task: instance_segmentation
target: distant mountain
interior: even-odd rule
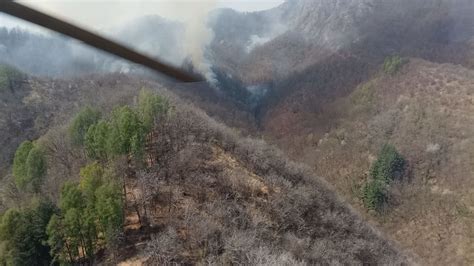
[[[48,76],[71,76],[87,74],[111,72],[140,72],[141,70],[134,65],[110,55],[58,34],[43,34],[17,29],[0,28],[0,62],[9,64],[29,74]],[[164,19],[158,16],[148,16],[131,21],[125,24],[101,33],[130,47],[153,57],[157,57],[175,65],[180,65],[186,56],[182,47],[183,43],[184,28],[182,24]]]
[[[462,59],[453,55],[449,47],[464,51],[466,42],[473,37],[474,19],[471,15],[474,10],[473,1],[461,0],[455,1],[439,0],[401,1],[385,0],[381,1],[367,0],[336,1],[324,0],[293,0],[271,10],[253,13],[234,13],[221,11],[221,23],[216,24],[233,30],[231,34],[217,34],[212,48],[216,54],[215,64],[220,65],[237,77],[249,83],[264,82],[281,79],[296,71],[300,71],[335,54],[356,54],[371,61],[379,61],[388,55],[396,53],[419,56],[426,58],[466,64]],[[247,49],[252,40],[265,40],[251,49]],[[273,30],[272,25],[278,25],[278,30]],[[220,29],[216,32],[226,32]],[[239,25],[245,25],[242,29]],[[444,56],[446,52],[451,54]]]
[[[12,65],[30,74],[54,76],[63,75],[70,75],[74,73],[94,72],[99,70],[98,66],[94,64],[92,49],[87,49],[81,48],[87,53],[84,53],[80,50],[75,49],[76,46],[69,40],[56,34],[47,36],[42,34],[30,32],[18,29],[14,29],[0,28],[0,62]],[[76,56],[80,52],[83,56]]]

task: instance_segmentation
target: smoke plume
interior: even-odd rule
[[[214,33],[208,25],[208,16],[211,11],[216,8],[217,2],[216,0],[207,0],[194,4],[188,5],[187,8],[191,8],[195,11],[191,13],[193,15],[186,22],[184,45],[185,52],[188,56],[197,71],[205,76],[210,83],[215,85],[215,75],[211,69],[212,65],[206,57],[206,49],[210,44],[214,37]]]
[[[135,1],[115,0],[112,7],[108,1],[73,2],[75,1],[41,2],[29,0],[20,0],[25,4],[63,18],[86,28],[94,30],[125,43],[133,48],[177,65],[181,65],[185,59],[191,61],[195,70],[202,74],[210,81],[214,81],[214,75],[211,70],[211,64],[206,58],[206,47],[213,41],[214,33],[208,26],[207,21],[209,12],[218,7],[218,0],[195,0],[179,1],[157,0],[139,0]],[[184,28],[183,32],[177,24],[181,24]]]

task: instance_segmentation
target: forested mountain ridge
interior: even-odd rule
[[[34,186],[35,182],[25,182],[36,175],[26,174],[17,183],[9,170],[17,147],[24,140],[54,140],[48,152],[55,154],[62,145],[73,152],[60,153],[58,166],[48,161],[48,175],[41,188],[50,199],[60,200],[62,180],[66,177],[78,182],[84,178],[80,170],[98,161],[100,180],[118,180],[124,189],[124,241],[117,247],[107,246],[104,228],[97,227],[99,232],[96,252],[82,252],[77,259],[86,259],[86,253],[111,263],[123,260],[154,264],[181,263],[284,265],[349,263],[390,264],[471,265],[474,258],[472,241],[474,204],[472,177],[474,173],[472,127],[474,44],[474,2],[466,0],[375,1],[369,0],[334,1],[324,0],[293,0],[267,11],[242,13],[227,9],[214,11],[208,22],[215,35],[205,54],[215,76],[214,83],[174,84],[127,74],[89,75],[73,78],[55,79],[32,77],[9,68],[0,73],[1,99],[0,127],[8,129],[2,132],[2,168],[4,176],[2,208],[16,207],[32,194],[21,194],[18,187]],[[135,149],[143,144],[145,160],[136,166],[130,149],[129,157],[109,161],[110,144],[108,139],[99,153],[108,156],[91,159],[86,147],[71,146],[66,136],[71,118],[87,105],[99,109],[104,121],[92,131],[104,132],[113,121],[114,106],[123,107],[131,117],[140,113],[138,92],[143,86],[171,100],[171,117],[156,120],[157,126],[143,142],[132,136]],[[128,32],[135,39],[144,41],[146,49],[161,46],[152,33],[164,25],[179,32],[180,25],[153,16],[136,22],[149,27],[142,36],[139,30]],[[331,187],[364,218],[407,250],[402,251],[363,222],[325,187]],[[37,157],[40,141],[24,144],[32,158]],[[42,205],[34,202],[23,214],[27,217]],[[218,123],[223,123],[250,138],[243,139]],[[301,167],[286,161],[285,156],[308,166]],[[171,30],[159,35],[179,39]],[[115,70],[125,72],[129,66],[120,64]],[[72,187],[87,195],[81,185]],[[63,259],[75,260],[69,256],[63,251]],[[264,142],[277,146],[284,155]]]
[[[473,1],[288,1],[280,7],[263,12],[262,17],[287,17],[286,31],[257,46],[246,55],[244,47],[238,62],[223,56],[223,67],[247,85],[266,85],[266,94],[261,100],[255,114],[260,131],[257,133],[289,154],[291,158],[309,165],[363,212],[375,202],[385,202],[384,210],[367,215],[367,219],[374,221],[389,234],[422,257],[422,262],[430,265],[456,263],[469,266],[472,262],[472,192],[468,180],[473,176],[471,138],[473,134],[469,115],[472,111],[472,73],[474,58],[474,36]],[[402,180],[393,176],[391,181],[379,183],[373,170],[386,144],[392,145],[405,160],[406,171]],[[223,49],[226,43],[216,36],[217,45]],[[373,200],[368,205],[367,196]]]
[[[380,63],[386,56],[396,53],[444,62],[469,64],[462,55],[467,48],[466,44],[472,37],[473,20],[471,14],[474,9],[472,2],[463,0],[457,1],[395,1],[389,0],[379,1],[363,0],[345,1],[288,1],[276,8],[258,13],[242,14],[233,20],[226,20],[223,14],[216,24],[216,35],[210,51],[215,50],[215,65],[222,65],[229,72],[250,84],[278,81],[320,63],[332,56],[346,57],[352,55],[369,61],[365,64]],[[255,17],[261,20],[259,26],[245,27],[239,32],[241,21],[255,21]],[[264,41],[250,50],[246,49],[255,36]],[[220,28],[233,28],[234,33],[230,40]],[[236,50],[234,43],[243,43]],[[228,25],[233,21],[239,21],[239,24]],[[238,55],[232,58],[231,54]]]
[[[384,73],[382,65],[379,72],[357,85],[355,90],[326,92],[316,81],[306,80],[306,86],[294,93],[286,96],[261,119],[261,124],[268,141],[276,144],[294,159],[309,164],[318,175],[323,176],[363,212],[366,207],[359,191],[372,179],[371,170],[383,146],[387,143],[393,145],[406,160],[406,172],[402,178],[396,178],[394,183],[388,187],[386,192],[388,208],[378,214],[367,216],[406,247],[410,248],[425,259],[427,264],[450,263],[469,264],[473,254],[471,238],[473,205],[471,180],[473,175],[472,146],[473,129],[472,124],[472,95],[474,87],[473,71],[459,65],[439,64],[411,57],[395,75]],[[313,91],[311,84],[321,90]]]
[[[33,93],[25,97],[42,103],[41,98],[48,97],[49,90],[37,88],[38,84],[55,86],[54,95],[63,102],[53,113],[58,115],[42,118],[49,121],[47,128],[38,131],[19,147],[15,155],[13,174],[2,179],[2,204],[7,210],[1,220],[2,263],[55,260],[63,263],[95,261],[111,264],[130,259],[151,265],[171,263],[195,264],[199,263],[222,264],[230,263],[303,265],[317,263],[349,262],[374,263],[413,262],[411,257],[407,256],[370,226],[364,223],[357,214],[332,192],[327,183],[311,175],[305,168],[286,160],[283,154],[261,141],[242,138],[232,130],[218,123],[191,105],[186,104],[167,90],[153,83],[140,81],[121,75],[112,75],[99,78],[64,81],[27,79]],[[22,243],[20,239],[12,238],[12,234],[19,236],[31,236],[34,240],[28,244]],[[42,220],[34,230],[28,217]],[[17,219],[24,227],[12,228],[11,219]],[[24,244],[32,249],[23,253]],[[139,87],[148,87],[138,95]],[[66,101],[75,102],[71,107]],[[85,217],[81,221],[73,217]],[[81,236],[73,232],[84,232]]]

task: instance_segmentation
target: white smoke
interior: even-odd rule
[[[216,77],[211,68],[211,63],[206,57],[206,51],[214,37],[214,33],[211,28],[208,27],[208,18],[211,11],[217,7],[217,0],[205,0],[195,4],[188,5],[187,8],[192,8],[194,11],[187,21],[186,19],[186,26],[184,42],[184,46],[185,52],[188,56],[196,70],[203,75],[211,84],[215,85],[216,81]]]
[[[251,11],[269,8],[282,2],[284,0],[268,0],[256,2],[245,0],[232,1],[228,0],[114,0],[112,6],[110,1],[98,0],[79,1],[73,0],[50,0],[46,1],[26,0],[18,0],[19,2],[66,20],[83,27],[120,41],[137,50],[159,58],[174,65],[179,66],[187,59],[191,62],[195,70],[207,78],[212,84],[216,84],[216,76],[213,72],[207,48],[214,38],[214,32],[208,25],[208,15],[212,10],[222,7],[233,7],[240,10]],[[146,27],[150,23],[134,24],[139,18],[148,17],[152,18],[158,16],[171,20],[164,28],[155,25]],[[273,34],[261,36],[254,36],[249,45],[251,49],[273,38]],[[185,26],[180,30],[176,30],[174,35],[170,33],[174,22]],[[10,23],[4,23],[8,27],[21,25],[20,21],[8,18]],[[86,49],[77,49],[73,46],[73,55],[82,58],[86,58],[79,55]],[[41,28],[27,24],[30,32]],[[123,25],[122,30],[117,30],[119,25]],[[5,20],[0,15],[0,23]],[[75,60],[70,60],[72,65]]]
[[[255,48],[259,46],[263,45],[271,40],[271,38],[269,37],[261,37],[257,35],[252,35],[250,38],[250,39],[246,48],[247,53],[249,53]]]
[[[276,20],[271,23],[271,29],[265,32],[261,35],[251,35],[247,43],[246,50],[247,53],[249,53],[254,49],[267,43],[271,41],[282,34],[288,30],[288,26],[284,24],[277,20]]]
[[[59,1],[46,1],[20,0],[20,2],[54,15],[68,20],[83,27],[94,30],[115,38],[114,33],[110,28],[115,28],[119,25],[133,25],[132,21],[145,16],[158,15],[185,25],[185,30],[178,43],[169,48],[170,45],[161,43],[150,43],[150,31],[146,32],[145,36],[137,36],[132,40],[126,42],[138,50],[161,58],[168,62],[179,65],[185,57],[192,62],[195,70],[205,76],[211,83],[215,81],[215,76],[211,70],[211,64],[206,58],[206,49],[214,37],[213,31],[208,27],[207,22],[209,12],[222,5],[222,1],[214,0],[136,0],[115,0],[112,6],[109,1],[93,0],[85,2],[69,0]],[[163,49],[164,44],[169,49]]]

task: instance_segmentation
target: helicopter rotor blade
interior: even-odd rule
[[[69,23],[26,6],[10,0],[0,0],[0,11],[35,24],[78,40],[91,46],[122,58],[137,64],[142,65],[182,82],[197,82],[202,80],[197,76],[144,55],[125,46]]]

